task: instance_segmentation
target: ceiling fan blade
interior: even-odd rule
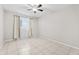
[[[26,9],[30,11],[31,10],[33,9]]]
[[[27,4],[28,6],[33,7],[31,4]]]
[[[39,9],[37,10],[43,12],[43,10],[41,9]]]
[[[42,7],[42,4],[40,4],[39,3],[38,8]]]

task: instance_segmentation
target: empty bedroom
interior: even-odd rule
[[[0,55],[79,55],[79,4],[0,4]]]

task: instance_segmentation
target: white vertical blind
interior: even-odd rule
[[[30,19],[27,17],[20,17],[20,21],[21,25],[20,23],[21,27],[20,25],[20,31],[21,37],[22,39],[31,37],[31,32],[32,34],[30,23]]]

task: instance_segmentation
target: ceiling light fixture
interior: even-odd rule
[[[37,10],[38,9],[34,8],[32,9],[35,14],[37,11]]]

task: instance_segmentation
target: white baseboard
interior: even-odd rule
[[[79,47],[73,46],[60,41],[54,40],[54,37],[53,39],[46,36],[42,37],[44,36],[41,36],[38,38],[50,40],[56,42],[64,45],[75,49],[79,49]]]
[[[14,40],[12,39],[9,39],[5,40],[5,42],[8,42]]]

